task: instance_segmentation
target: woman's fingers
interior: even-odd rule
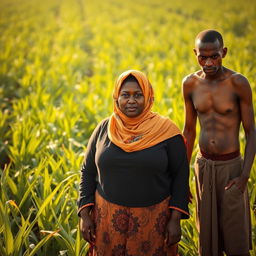
[[[80,228],[83,238],[90,243],[94,243],[95,239],[95,228],[93,223],[90,217],[88,216],[89,217],[81,218],[80,221]]]
[[[181,236],[179,234],[175,235],[173,235],[169,232],[167,230],[166,234],[166,238],[165,241],[167,245],[167,246],[171,246],[179,242],[181,238]]]

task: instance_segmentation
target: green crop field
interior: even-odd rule
[[[256,2],[248,0],[221,1],[177,0],[133,0],[127,1],[109,0],[0,0],[0,165],[0,256],[55,256],[59,255],[78,256],[86,255],[89,246],[81,237],[78,226],[76,201],[78,193],[80,169],[89,136],[99,121],[110,114],[113,108],[111,95],[114,82],[119,74],[128,69],[139,69],[147,74],[155,90],[155,101],[154,110],[173,119],[182,130],[184,122],[184,110],[181,89],[182,78],[188,74],[197,70],[198,66],[193,53],[194,38],[199,31],[209,28],[215,28],[223,34],[225,43],[229,50],[223,65],[243,74],[249,79],[253,91],[254,103],[256,98],[256,85],[255,81],[256,67]],[[182,222],[183,235],[180,244],[180,255],[197,256],[198,236],[195,223],[195,201],[190,205],[191,219]],[[256,205],[256,163],[254,162],[249,183],[254,248],[250,255],[256,255]],[[194,174],[191,167],[191,192],[195,194]],[[241,127],[241,152],[245,145],[245,137]],[[193,159],[197,149],[195,147]]]

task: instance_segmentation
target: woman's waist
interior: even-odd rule
[[[146,207],[159,203],[165,199],[170,196],[170,189],[166,187],[165,189],[161,189],[161,190],[154,188],[148,189],[150,188],[143,188],[143,186],[139,189],[136,187],[132,186],[132,184],[128,187],[110,186],[112,187],[101,186],[99,183],[97,186],[97,190],[102,197],[107,200],[113,203],[124,206],[131,207]]]

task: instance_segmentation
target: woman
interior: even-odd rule
[[[114,113],[108,118],[102,121],[94,131],[89,141],[85,158],[81,172],[79,206],[80,226],[83,237],[91,244],[89,255],[116,256],[165,255],[172,256],[177,255],[177,243],[181,237],[180,218],[189,218],[188,207],[188,185],[189,171],[184,142],[180,131],[172,121],[151,111],[154,99],[153,90],[146,76],[141,72],[134,70],[129,70],[120,75],[116,83],[113,94],[114,102]]]

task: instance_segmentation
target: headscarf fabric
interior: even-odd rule
[[[154,100],[154,91],[147,77],[142,72],[135,70],[128,70],[120,75],[116,81],[113,94],[114,104],[114,109],[113,113],[110,117],[108,125],[108,136],[111,141],[126,152],[130,152],[142,150],[153,146],[165,140],[181,133],[178,127],[168,118],[162,116],[157,113],[151,111]],[[121,87],[124,81],[129,75],[133,75],[136,78],[143,93],[145,102],[144,108],[142,113],[135,117],[128,117],[119,109],[117,101]]]

